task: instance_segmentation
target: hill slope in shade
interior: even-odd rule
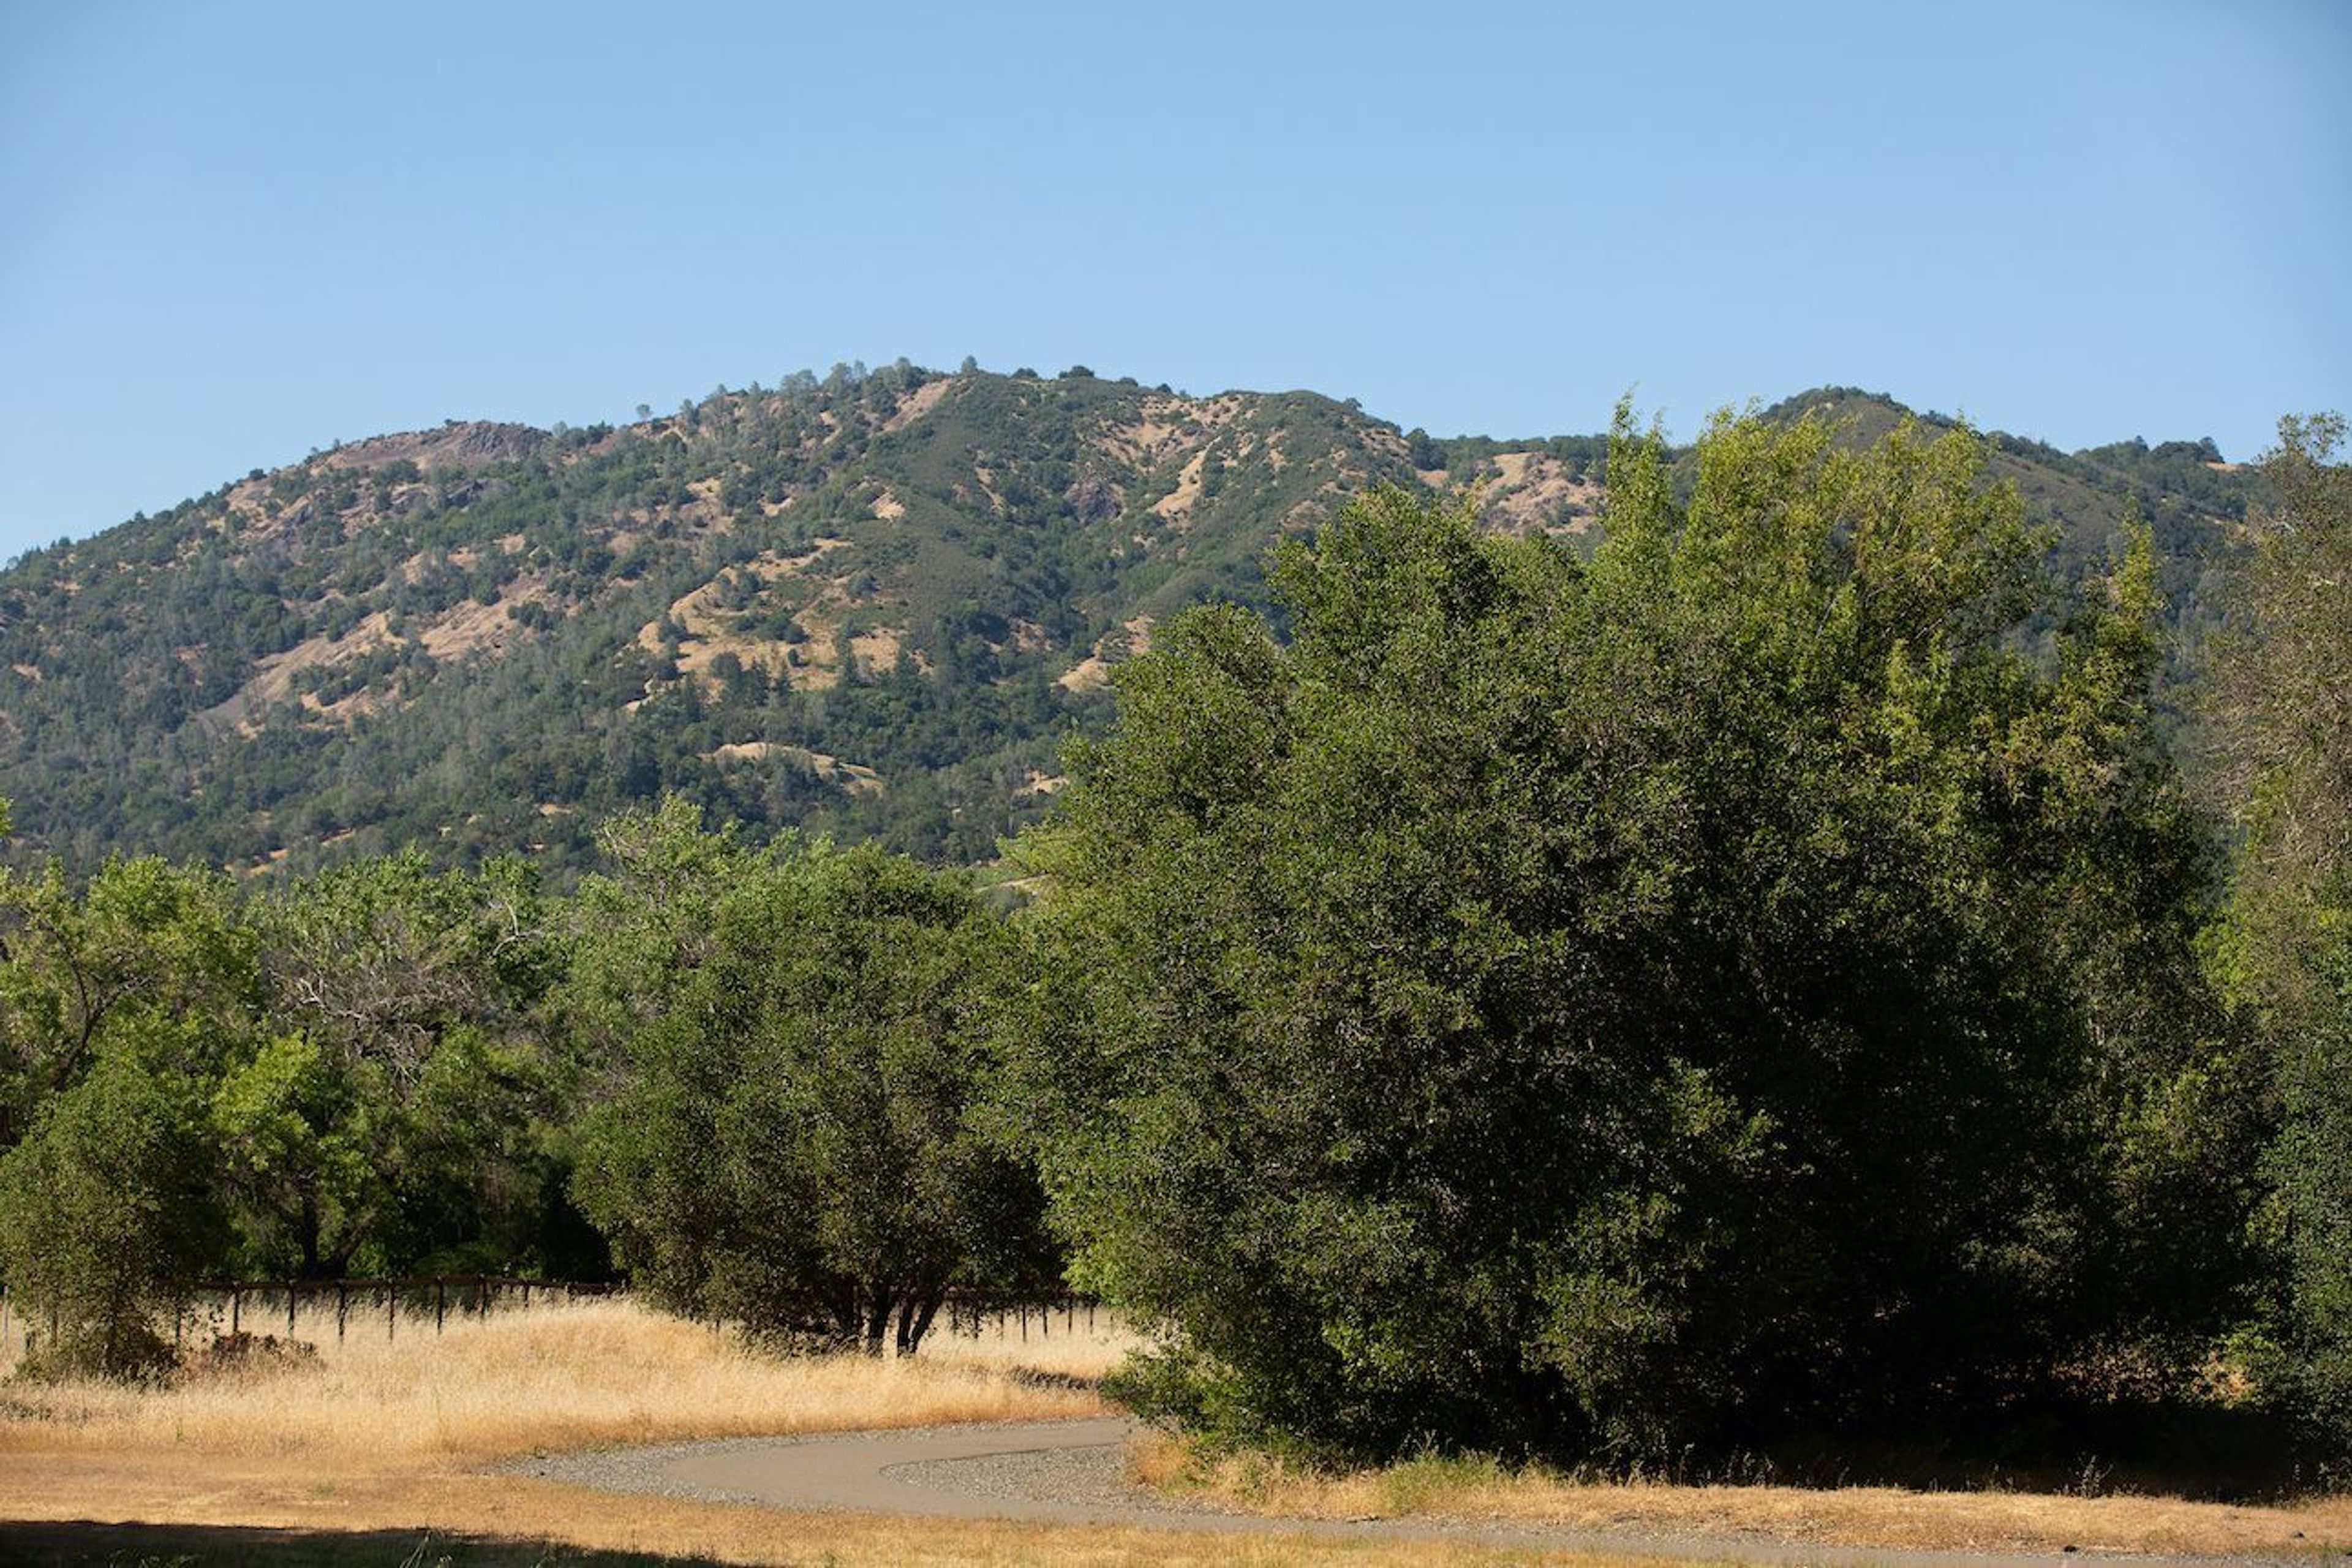
[[[1475,486],[1491,526],[1594,539],[1604,439],[1432,440],[1316,394],[1190,395],[1089,376],[943,375],[905,365],[714,396],[675,416],[614,430],[467,424],[354,443],[76,542],[31,552],[0,575],[0,795],[13,799],[20,840],[87,868],[110,852],[152,850],[253,868],[421,842],[452,861],[517,848],[578,864],[601,817],[672,788],[761,834],[789,826],[887,841],[935,860],[977,860],[1047,805],[1065,739],[1108,721],[1107,673],[1173,611],[1208,598],[1263,604],[1262,556],[1280,534],[1312,528],[1358,489],[1381,480],[1454,495]],[[2131,503],[2156,521],[2173,616],[2193,644],[2252,479],[2221,467],[2209,444],[2125,445],[2073,455],[1997,437],[1993,468],[2058,529],[2060,562],[2078,573],[2105,559]],[[1831,388],[1776,409],[1825,408],[1874,436],[1904,412],[1885,398]]]

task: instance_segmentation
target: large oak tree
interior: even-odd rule
[[[1986,1408],[2053,1390],[2070,1367],[2191,1365],[2225,1314],[2243,1194],[2231,1184],[2231,1037],[2191,963],[2198,851],[2147,716],[2153,597],[2145,535],[2082,603],[2047,581],[2015,495],[1979,482],[1980,447],[1966,431],[1851,448],[1827,426],[1724,418],[1678,463],[1620,420],[1601,546],[1587,564],[1561,542],[1486,535],[1470,514],[1384,489],[1276,562],[1288,640],[1243,610],[1196,610],[1119,673],[1117,733],[1077,755],[1059,824],[1032,843],[1047,948],[1019,1094],[1080,1279],[1173,1331],[1132,1379],[1145,1407],[1212,1427],[1370,1453],[1429,1442],[1660,1455],[1683,1444]]]

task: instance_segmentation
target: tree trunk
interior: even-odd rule
[[[935,1289],[918,1300],[911,1297],[900,1312],[898,1342],[898,1352],[903,1355],[913,1354],[929,1331],[941,1302],[943,1292]]]

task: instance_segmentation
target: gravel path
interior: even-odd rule
[[[986,1424],[691,1443],[541,1458],[507,1467],[509,1472],[600,1489],[771,1506],[949,1519],[1009,1519],[1211,1531],[1399,1539],[1452,1539],[1501,1546],[1589,1551],[1668,1559],[1826,1565],[1830,1568],[2021,1568],[2099,1562],[2145,1568],[2242,1568],[2251,1559],[2165,1557],[2093,1553],[1999,1554],[1842,1547],[1751,1536],[1704,1536],[1554,1528],[1470,1519],[1331,1520],[1274,1518],[1167,1500],[1127,1480],[1123,1448],[1138,1426],[1123,1417],[1068,1421]]]

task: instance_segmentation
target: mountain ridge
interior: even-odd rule
[[[669,788],[760,835],[796,826],[971,862],[1046,806],[1063,740],[1108,721],[1107,673],[1171,613],[1205,598],[1266,605],[1259,562],[1276,538],[1313,527],[1358,489],[1383,480],[1454,498],[1475,491],[1489,526],[1594,542],[1605,437],[1431,438],[1315,392],[1184,394],[1075,370],[1058,377],[939,373],[905,364],[727,392],[632,426],[575,429],[467,420],[346,444],[83,540],[29,552],[0,573],[0,795],[15,800],[19,844],[87,868],[112,851],[152,850],[254,869],[420,842],[451,861],[518,848],[578,865],[601,816]],[[2072,454],[1995,433],[1988,464],[2055,528],[2062,567],[2079,574],[2110,554],[2127,503],[2155,521],[2175,633],[2201,628],[2254,478],[2219,468],[2210,443],[2124,444]],[[1774,405],[1773,417],[1818,407],[1870,437],[1908,413],[1883,395],[1822,387]]]

